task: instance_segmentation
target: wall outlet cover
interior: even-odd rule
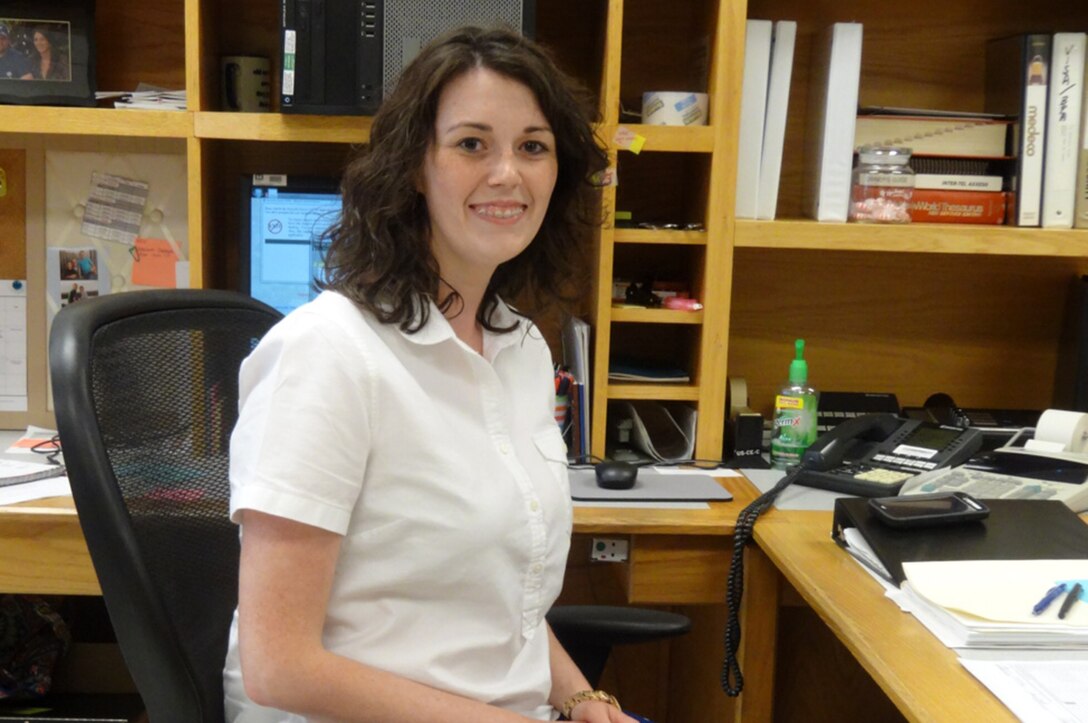
[[[591,550],[591,560],[599,562],[622,562],[627,560],[628,556],[628,542],[626,539],[606,538],[593,538]]]

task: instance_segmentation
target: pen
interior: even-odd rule
[[[1066,591],[1067,587],[1066,583],[1060,583],[1049,589],[1040,601],[1036,603],[1032,610],[1032,614],[1037,616],[1044,612],[1057,597]]]
[[[1058,614],[1058,619],[1064,619],[1073,605],[1079,598],[1083,586],[1078,582],[1073,587],[1063,602]]]

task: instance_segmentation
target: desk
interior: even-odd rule
[[[0,507],[0,549],[4,550],[0,558],[0,592],[13,593],[100,595],[101,591],[96,578],[71,497],[62,497],[39,500]]]
[[[908,719],[918,721],[982,720],[989,722],[1017,721],[1010,711],[958,663],[955,651],[945,647],[910,614],[901,612],[893,602],[885,598],[881,587],[855,561],[831,540],[832,513],[772,509],[756,524],[754,539],[784,577],[837,636]]]
[[[848,648],[908,719],[1015,721],[1007,709],[955,661],[955,656],[909,615],[900,612],[868,575],[830,540],[831,513],[772,509],[760,520],[747,558],[741,665],[746,679],[745,693],[736,702],[721,694],[718,679],[721,664],[725,585],[736,514],[758,495],[754,487],[742,478],[725,478],[722,483],[736,496],[732,503],[714,503],[702,510],[576,508],[575,536],[618,535],[630,537],[629,562],[605,566],[618,578],[626,598],[632,603],[682,605],[695,624],[692,634],[673,642],[670,664],[669,720],[687,723],[772,720],[774,694],[775,646],[780,576],[790,583]],[[0,507],[0,591],[92,595],[100,593],[70,497]]]

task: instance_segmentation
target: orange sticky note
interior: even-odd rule
[[[176,288],[176,279],[175,268],[179,259],[169,242],[161,239],[150,239],[137,237],[135,241],[135,255],[132,273],[132,284],[165,288]]]

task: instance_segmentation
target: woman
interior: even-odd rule
[[[331,232],[324,292],[271,330],[240,370],[241,413],[231,441],[231,515],[242,527],[240,594],[224,676],[228,720],[239,722],[309,720],[474,723],[555,719],[557,709],[585,723],[631,723],[608,695],[591,690],[543,619],[561,587],[572,523],[564,448],[555,420],[551,353],[534,325],[502,301],[517,296],[545,303],[563,300],[567,282],[583,269],[584,227],[595,221],[596,189],[589,180],[607,161],[567,80],[537,47],[512,32],[463,29],[432,43],[409,66],[373,121],[370,146],[344,173],[342,216]]]
[[[70,68],[66,57],[55,49],[50,33],[46,28],[39,26],[33,32],[33,43],[35,50],[31,57],[32,67],[31,72],[33,79],[66,81],[70,80]]]

